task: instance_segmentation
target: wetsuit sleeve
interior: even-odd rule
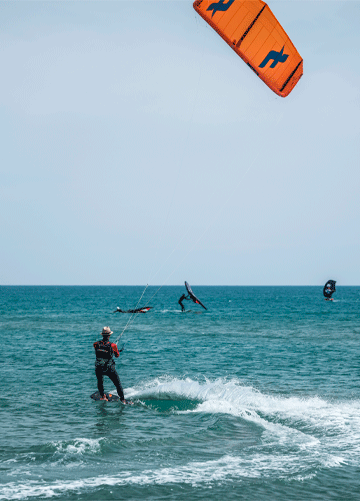
[[[96,351],[97,343],[96,341],[93,345],[93,346]]]
[[[117,345],[115,343],[111,343],[112,348],[115,356],[117,358],[120,356]]]

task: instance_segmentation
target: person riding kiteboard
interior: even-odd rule
[[[325,300],[329,301],[333,301],[332,295],[336,290],[336,281],[332,280],[328,280],[324,286],[323,291],[323,293]]]
[[[185,308],[183,304],[182,303],[183,300],[191,300],[196,304],[200,304],[198,305],[202,306],[206,311],[207,309],[203,303],[195,296],[190,286],[186,280],[185,282],[185,286],[188,294],[183,294],[178,301],[181,307],[182,312],[184,312]]]
[[[111,331],[110,327],[105,326],[102,331],[102,339],[93,344],[96,356],[95,367],[95,372],[97,379],[97,383],[100,396],[100,400],[108,400],[108,399],[104,391],[103,376],[107,376],[114,384],[117,390],[120,399],[123,404],[129,403],[125,399],[121,383],[115,367],[114,354],[117,359],[123,349],[123,348],[119,351],[116,344],[110,342],[110,337],[113,332]]]
[[[182,302],[184,300],[190,300],[190,297],[185,295],[186,294],[183,294],[178,301],[178,302],[181,307],[181,311],[184,312],[185,310],[185,308]]]
[[[149,306],[147,306],[143,307],[134,309],[130,309],[125,311],[119,308],[118,306],[117,309],[112,313],[145,313],[151,309],[153,308]]]

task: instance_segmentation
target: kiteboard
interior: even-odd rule
[[[119,396],[115,394],[109,393],[105,393],[106,396],[109,402],[118,402],[122,403]],[[90,398],[96,401],[100,401],[101,400],[101,396],[99,392],[100,391],[98,391],[89,396],[91,397]],[[125,400],[125,404],[132,405],[133,405],[133,402],[128,400]]]

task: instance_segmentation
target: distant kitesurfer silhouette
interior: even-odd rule
[[[112,313],[145,313],[151,309],[153,308],[149,306],[144,306],[146,307],[143,307],[135,309],[130,309],[125,311],[121,309],[118,306],[117,309]]]

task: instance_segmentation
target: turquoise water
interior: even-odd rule
[[[125,343],[125,349],[116,364],[127,397],[135,401],[134,406],[92,401],[89,397],[96,389],[93,344],[105,324],[111,326],[115,341],[131,316],[111,313],[117,308],[134,308],[143,291],[142,287],[0,287],[1,339],[0,375],[2,382],[0,405],[1,438],[0,447],[0,500],[182,500],[360,500],[360,325],[359,321],[360,287],[338,287],[334,302],[323,301],[322,287],[192,287],[209,311],[189,302],[184,303],[190,312],[181,314],[177,302],[185,287],[163,287],[150,301],[157,287],[147,289],[142,305],[149,303],[155,308],[148,313],[136,316],[125,332],[119,344]],[[105,390],[113,391],[112,383],[105,377]]]

